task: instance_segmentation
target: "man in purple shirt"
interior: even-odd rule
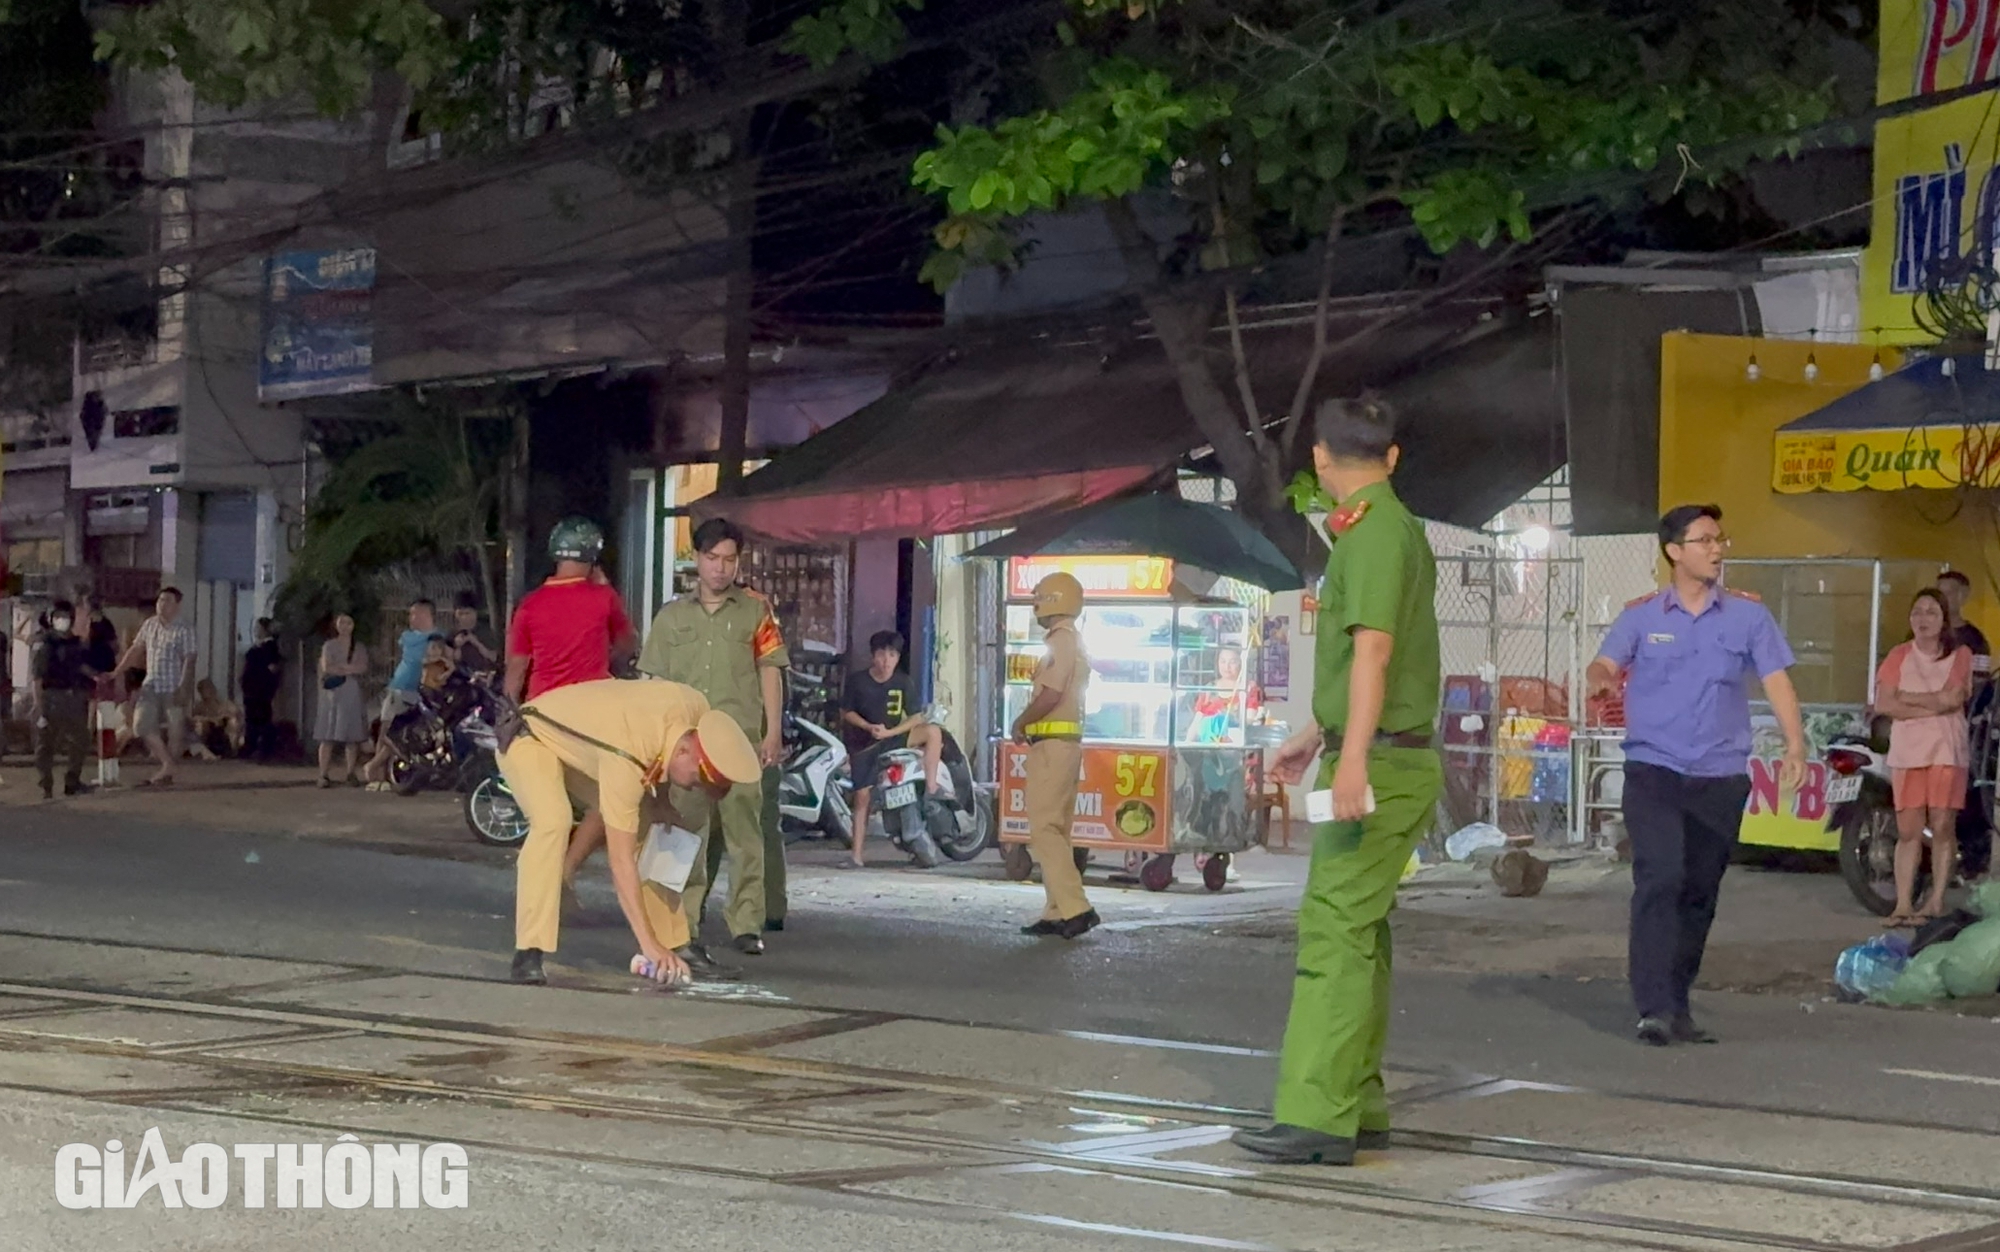
[[[1721,586],[1727,540],[1719,507],[1687,505],[1668,511],[1658,527],[1662,551],[1672,568],[1669,587],[1629,603],[1613,625],[1586,675],[1593,695],[1611,694],[1625,673],[1626,757],[1622,809],[1633,852],[1633,885],[1627,971],[1640,1018],[1636,1035],[1648,1045],[1715,1042],[1692,1018],[1688,994],[1698,974],[1724,876],[1750,794],[1748,759],[1752,748],[1749,680],[1758,678],[1786,738],[1780,790],[1795,795],[1806,769],[1806,744],[1798,698],[1787,671],[1794,658],[1775,620],[1756,598]]]

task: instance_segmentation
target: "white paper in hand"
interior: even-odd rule
[[[639,871],[641,877],[675,893],[683,891],[701,847],[698,835],[677,827],[670,828],[663,823],[655,823],[639,855]]]
[[[1333,793],[1329,788],[1310,792],[1307,797],[1307,821],[1312,824],[1326,824],[1336,820]],[[1371,814],[1375,811],[1376,805],[1374,792],[1371,785],[1365,791],[1363,815]]]

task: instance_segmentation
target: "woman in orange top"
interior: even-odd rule
[[[1957,811],[1965,795],[1970,755],[1966,711],[1972,677],[1972,654],[1965,646],[1947,651],[1945,636],[1948,615],[1942,595],[1933,587],[1917,594],[1910,611],[1911,640],[1895,648],[1884,660],[1877,676],[1877,712],[1892,718],[1889,756],[1899,836],[1895,860],[1896,904],[1889,926],[1911,926],[1941,915],[1955,857]],[[1921,914],[1913,910],[1912,887],[1922,860],[1925,830],[1930,831],[1932,876],[1929,901]]]

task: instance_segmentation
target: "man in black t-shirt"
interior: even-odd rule
[[[850,754],[854,786],[851,866],[865,865],[864,847],[876,768],[882,754],[907,745],[923,750],[927,782],[934,787],[942,751],[942,737],[916,707],[916,694],[908,675],[898,670],[906,642],[896,631],[881,631],[870,637],[871,665],[866,669],[853,671],[846,682],[842,704],[842,733]]]

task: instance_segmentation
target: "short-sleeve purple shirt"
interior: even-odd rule
[[[1696,777],[1728,777],[1746,774],[1752,741],[1748,680],[1765,678],[1793,665],[1794,656],[1770,612],[1756,600],[1718,589],[1699,616],[1690,614],[1671,587],[1626,607],[1608,632],[1598,654],[1629,673],[1625,697],[1626,733],[1624,747],[1626,758]]]

